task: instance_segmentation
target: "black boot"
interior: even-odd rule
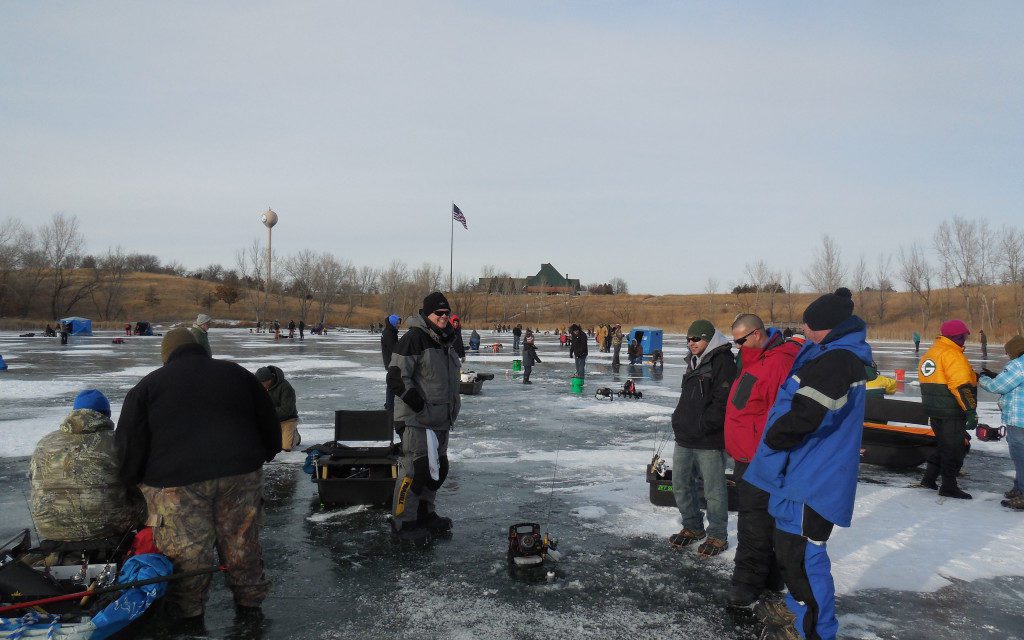
[[[960,499],[972,499],[972,495],[962,490],[954,483],[948,483],[944,482],[942,487],[939,491],[939,495],[943,497],[948,497]]]
[[[932,463],[928,463],[923,477],[920,482],[921,486],[934,490],[938,490],[937,480],[940,470],[939,465]]]

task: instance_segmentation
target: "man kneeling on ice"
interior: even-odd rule
[[[90,389],[80,392],[75,399],[71,413],[64,419],[58,430],[45,435],[38,443],[30,461],[31,499],[31,515],[39,536],[44,539],[62,541],[76,541],[120,536],[136,525],[145,508],[140,495],[134,506],[129,498],[129,488],[118,478],[118,462],[114,439],[114,425],[110,418],[111,412],[107,398],[98,390]]]
[[[296,395],[293,387],[285,378],[283,371],[275,366],[266,366],[257,370],[255,375],[257,379],[267,391],[274,406],[276,414],[280,424],[282,436],[282,450],[288,452],[301,443],[301,437],[297,429],[299,420],[296,405]]]
[[[859,317],[852,315],[854,306],[850,290],[844,288],[819,297],[808,306],[803,315],[806,342],[796,358],[768,416],[764,435],[742,479],[769,493],[768,511],[775,521],[774,551],[788,591],[785,608],[776,600],[761,601],[754,607],[755,614],[769,625],[761,637],[771,640],[801,637],[816,640],[834,640],[839,626],[835,611],[834,586],[826,544],[835,525],[847,527],[851,524],[857,483],[865,403],[866,366],[872,363],[871,349],[866,342],[866,326]]]
[[[400,538],[420,543],[428,543],[433,535],[450,531],[452,523],[449,518],[439,516],[435,511],[435,497],[448,472],[447,451],[449,432],[460,411],[460,359],[454,346],[455,334],[449,324],[450,306],[443,293],[433,292],[426,297],[418,314],[407,319],[408,330],[395,346],[387,374],[387,384],[396,397],[394,412],[395,425],[401,436],[403,456],[399,466],[400,482],[396,484],[393,506],[393,528]]]

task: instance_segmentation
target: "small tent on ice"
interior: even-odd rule
[[[659,328],[642,326],[632,328],[629,333],[627,343],[631,343],[633,339],[637,339],[642,347],[644,355],[650,355],[663,349],[663,330]]]
[[[92,324],[90,319],[79,317],[69,317],[67,318],[60,319],[60,323],[68,323],[70,327],[70,333],[73,335],[92,335]]]

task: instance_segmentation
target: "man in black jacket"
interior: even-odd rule
[[[687,358],[687,369],[682,379],[681,397],[672,417],[675,445],[672,470],[673,492],[682,517],[682,530],[668,539],[673,546],[684,547],[707,537],[697,550],[703,556],[717,555],[728,547],[727,536],[728,503],[725,479],[724,426],[726,406],[732,383],[736,375],[736,365],[729,340],[707,320],[698,320],[689,327],[687,340],[690,354]],[[704,515],[698,507],[699,495],[696,474],[702,479],[707,506],[708,528],[704,528]]]
[[[588,337],[578,324],[573,324],[570,328],[570,354],[574,359],[576,370],[576,377],[585,378],[585,365],[588,354]]]
[[[164,335],[161,352],[164,365],[143,378],[125,397],[115,434],[121,479],[129,486],[138,485],[145,496],[156,547],[173,562],[176,572],[204,568],[215,564],[214,546],[220,551],[220,561],[227,566],[227,579],[239,614],[256,614],[271,585],[264,572],[259,536],[262,518],[262,466],[281,450],[281,433],[271,400],[254,375],[231,361],[212,359],[185,328],[177,328]],[[170,582],[164,609],[174,618],[201,620],[211,578],[207,575]]]
[[[401,539],[427,544],[434,534],[445,533],[451,529],[453,521],[435,512],[435,498],[446,477],[448,470],[447,450],[449,431],[457,418],[461,406],[460,387],[460,359],[454,348],[455,335],[449,324],[450,306],[443,293],[433,292],[424,299],[422,310],[408,320],[408,329],[394,348],[387,375],[388,386],[397,398],[394,409],[395,425],[402,435],[402,457],[393,503],[393,528]]]
[[[388,316],[381,333],[381,349],[385,371],[389,367],[394,349],[399,340],[398,332],[398,328],[401,324],[402,320],[398,315],[393,314]],[[386,385],[386,401],[383,409],[389,410],[393,409],[395,396],[390,386]]]

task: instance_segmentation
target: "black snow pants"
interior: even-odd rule
[[[738,540],[734,570],[731,581],[733,585],[741,585],[755,594],[759,594],[766,589],[781,590],[783,586],[782,576],[776,558],[774,545],[775,525],[774,519],[768,512],[769,494],[741,478],[750,464],[737,461],[734,464],[734,478],[737,484],[737,534]]]
[[[928,465],[937,465],[942,479],[942,485],[948,487],[956,487],[958,474],[963,465],[966,453],[965,441],[967,437],[965,420],[957,418],[931,418],[930,424],[936,436],[937,449],[927,458]]]

